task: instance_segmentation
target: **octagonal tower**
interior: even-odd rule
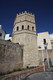
[[[31,13],[27,13],[26,10],[23,14],[23,12],[16,15],[16,17],[14,23],[13,31],[12,38],[12,42],[22,44],[20,45],[24,45],[23,52],[23,56],[22,54],[23,58],[23,67],[30,66],[38,66],[38,56],[37,43],[36,29],[35,18],[35,16]]]

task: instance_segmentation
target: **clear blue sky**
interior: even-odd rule
[[[26,11],[34,13],[36,17],[36,25],[37,33],[41,32],[45,32],[48,31],[49,33],[53,33],[53,0],[0,0],[0,23],[3,27],[3,28],[6,32],[11,34],[13,29],[13,25],[16,14],[21,12],[24,11],[22,12]]]

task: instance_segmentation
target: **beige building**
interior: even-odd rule
[[[53,63],[53,42],[51,40],[52,36],[51,38],[51,34],[50,36],[48,32],[41,32],[43,33],[38,33],[37,40],[37,44],[39,57],[39,62],[40,64],[40,60],[41,62],[44,56],[44,60],[48,58],[47,57],[48,57],[49,61],[50,65],[52,65]],[[45,43],[44,45],[45,41],[47,45],[47,53],[46,52],[45,47]],[[42,56],[42,50],[43,52],[43,57]],[[47,55],[48,53],[48,56],[47,56]]]
[[[42,47],[43,51],[45,48],[44,43],[44,39],[48,45],[47,44],[47,49],[52,49],[50,38],[49,33],[47,32],[41,32],[43,33],[38,33],[37,40],[38,51],[39,50],[40,50],[42,49],[38,47]]]
[[[14,22],[13,32],[12,37],[12,42],[22,44],[20,45],[24,45],[23,54],[23,67],[30,66],[38,66],[39,64],[38,65],[39,60],[38,56],[37,43],[36,29],[35,18],[36,17],[32,14],[26,12],[26,11],[23,13],[17,14]]]

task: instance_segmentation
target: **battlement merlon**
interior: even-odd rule
[[[16,15],[16,17],[14,21],[14,25],[17,23],[24,22],[22,21],[27,21],[31,22],[35,24],[35,15],[26,11],[21,13],[20,13]]]
[[[35,15],[26,11],[18,14],[17,13],[17,17],[24,15],[28,15],[32,17],[35,17]]]

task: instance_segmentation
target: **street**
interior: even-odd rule
[[[39,73],[35,73],[29,76],[28,76],[26,80],[53,80],[53,72],[41,72]]]

